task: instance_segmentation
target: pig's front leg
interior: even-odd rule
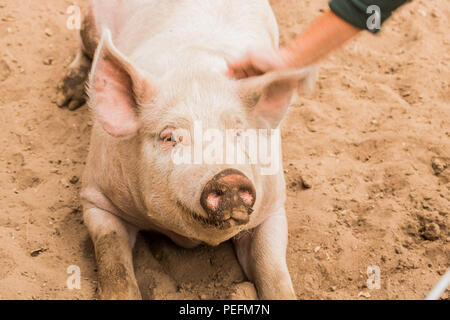
[[[101,299],[116,300],[129,300],[142,299],[136,280],[133,267],[132,252],[138,230],[131,226],[121,219],[106,211],[96,208],[87,208],[84,212],[84,221],[88,229],[94,245],[98,269],[99,285],[99,294]]]
[[[260,299],[268,300],[285,299],[296,299],[296,297],[286,262],[287,232],[287,222],[284,209],[280,209],[280,211],[273,214],[260,225],[249,232],[244,232],[236,237],[234,241],[237,256],[243,269],[247,276],[255,285]]]

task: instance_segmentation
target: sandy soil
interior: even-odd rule
[[[450,38],[448,32],[450,5],[448,1],[416,1],[400,10],[379,35],[365,34],[323,62],[317,92],[312,96],[299,98],[291,109],[291,114],[284,126],[284,152],[288,191],[287,211],[290,224],[288,262],[298,299],[422,299],[449,267],[450,159]],[[82,221],[78,193],[91,129],[88,109],[84,107],[75,112],[55,107],[56,87],[77,49],[77,32],[66,28],[68,1],[0,0],[0,254],[0,299],[96,299],[96,271],[92,245]],[[235,289],[235,284],[245,281],[230,244],[226,243],[216,248],[204,247],[193,250],[180,249],[163,237],[143,234],[139,236],[135,252],[136,273],[144,298],[227,298]],[[328,1],[272,0],[280,25],[282,43],[288,41],[325,8]],[[82,274],[81,290],[66,289],[67,269],[69,265],[79,265]],[[381,268],[381,290],[366,289],[367,267],[373,264]],[[241,294],[248,297],[251,288],[242,287]],[[443,297],[449,299],[448,290]]]

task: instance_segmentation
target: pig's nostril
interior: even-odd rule
[[[240,197],[245,204],[249,206],[253,206],[254,202],[254,197],[252,193],[250,191],[246,190],[240,190],[238,193]]]
[[[208,208],[215,211],[219,209],[221,201],[222,201],[223,197],[223,192],[219,191],[217,191],[209,193],[206,199],[206,204]]]

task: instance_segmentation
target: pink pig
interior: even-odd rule
[[[276,20],[267,0],[190,0],[170,1],[148,0],[92,0],[81,31],[81,49],[61,86],[60,104],[74,109],[84,102],[83,87],[87,81],[89,103],[94,120],[90,150],[83,179],[82,197],[85,223],[93,240],[98,267],[100,296],[104,299],[141,299],[133,269],[132,250],[138,230],[149,230],[164,234],[180,246],[191,248],[201,243],[216,245],[232,238],[240,265],[262,299],[296,299],[286,262],[287,226],[285,211],[285,184],[282,166],[271,174],[261,174],[261,163],[175,163],[172,156],[183,149],[189,150],[197,141],[194,124],[201,123],[204,128],[215,128],[219,132],[229,130],[238,133],[249,129],[268,130],[267,140],[271,139],[277,130],[296,89],[311,84],[313,78],[310,69],[276,72],[240,81],[227,78],[227,61],[238,58],[252,48],[278,47],[278,32]],[[275,152],[281,160],[281,147]],[[234,143],[236,137],[226,137]]]

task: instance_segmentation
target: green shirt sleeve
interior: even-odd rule
[[[330,9],[336,14],[351,24],[361,29],[365,29],[375,33],[379,31],[379,28],[375,27],[369,28],[367,21],[375,14],[375,11],[368,10],[369,7],[374,5],[379,7],[380,11],[380,25],[391,16],[392,12],[405,3],[410,0],[331,0],[329,3]]]

